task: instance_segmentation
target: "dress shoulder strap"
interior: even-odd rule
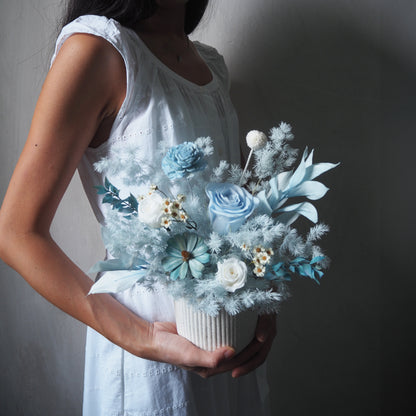
[[[214,47],[205,44],[198,41],[193,42],[199,53],[204,60],[219,79],[223,85],[226,90],[229,90],[230,86],[229,73],[223,57]]]
[[[54,52],[51,61],[51,66],[64,42],[72,35],[79,33],[91,34],[102,38],[109,42],[121,55],[125,63],[127,82],[127,86],[126,97],[119,112],[118,116],[122,117],[132,98],[132,94],[134,86],[134,80],[136,71],[137,61],[133,45],[132,33],[113,19],[109,19],[105,16],[91,15],[83,15],[63,27],[57,39]]]

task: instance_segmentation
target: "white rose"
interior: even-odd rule
[[[162,224],[162,217],[165,215],[164,210],[164,199],[159,193],[155,192],[147,196],[139,202],[138,211],[138,217],[140,221],[153,228],[160,228]]]
[[[249,131],[246,137],[246,141],[249,148],[255,151],[260,149],[264,147],[266,145],[267,141],[267,137],[263,132],[256,130],[252,130],[250,131]]]
[[[246,264],[242,261],[234,257],[232,257],[227,259],[222,262],[218,263],[218,270],[216,275],[216,279],[221,283],[226,290],[230,292],[234,292],[238,289],[243,287],[247,280],[247,268]]]

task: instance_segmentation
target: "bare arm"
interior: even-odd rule
[[[224,359],[227,348],[220,349],[212,353],[204,352],[174,333],[172,329],[165,330],[163,326],[150,324],[137,316],[110,296],[105,294],[86,296],[93,282],[62,252],[50,236],[49,229],[59,203],[84,152],[101,126],[116,114],[124,98],[126,85],[124,63],[117,51],[102,39],[93,36],[79,34],[71,37],[63,45],[46,79],[37,103],[27,141],[13,175],[0,212],[0,257],[23,276],[30,285],[49,301],[67,313],[95,329],[110,340],[133,354],[149,359],[168,362],[186,367],[216,367]]]

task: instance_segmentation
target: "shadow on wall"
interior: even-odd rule
[[[240,117],[241,136],[253,128],[267,130],[283,120],[293,124],[296,140],[294,145],[302,149],[307,144],[316,149],[315,161],[342,161],[342,166],[321,180],[332,189],[317,205],[322,220],[331,225],[332,233],[321,242],[334,263],[318,288],[308,281],[299,280],[291,285],[292,299],[283,306],[279,318],[279,333],[269,365],[271,383],[273,415],[369,415],[412,414],[416,406],[410,390],[411,365],[415,340],[411,322],[415,291],[413,241],[416,229],[412,209],[416,202],[415,193],[409,191],[406,178],[416,178],[412,157],[415,152],[414,98],[416,94],[416,74],[393,52],[394,44],[383,46],[384,30],[395,14],[407,11],[384,6],[370,10],[367,1],[355,8],[348,2],[311,2],[299,8],[299,2],[265,2],[261,7],[255,6],[243,13],[246,17],[230,30],[234,40],[225,46],[233,79],[232,97]]]

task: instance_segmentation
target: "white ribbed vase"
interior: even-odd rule
[[[200,348],[208,351],[212,351],[221,346],[230,346],[234,348],[237,354],[254,338],[258,315],[255,311],[245,311],[233,316],[222,310],[214,317],[195,309],[183,299],[175,300],[175,308],[176,322],[178,334],[184,337]]]

